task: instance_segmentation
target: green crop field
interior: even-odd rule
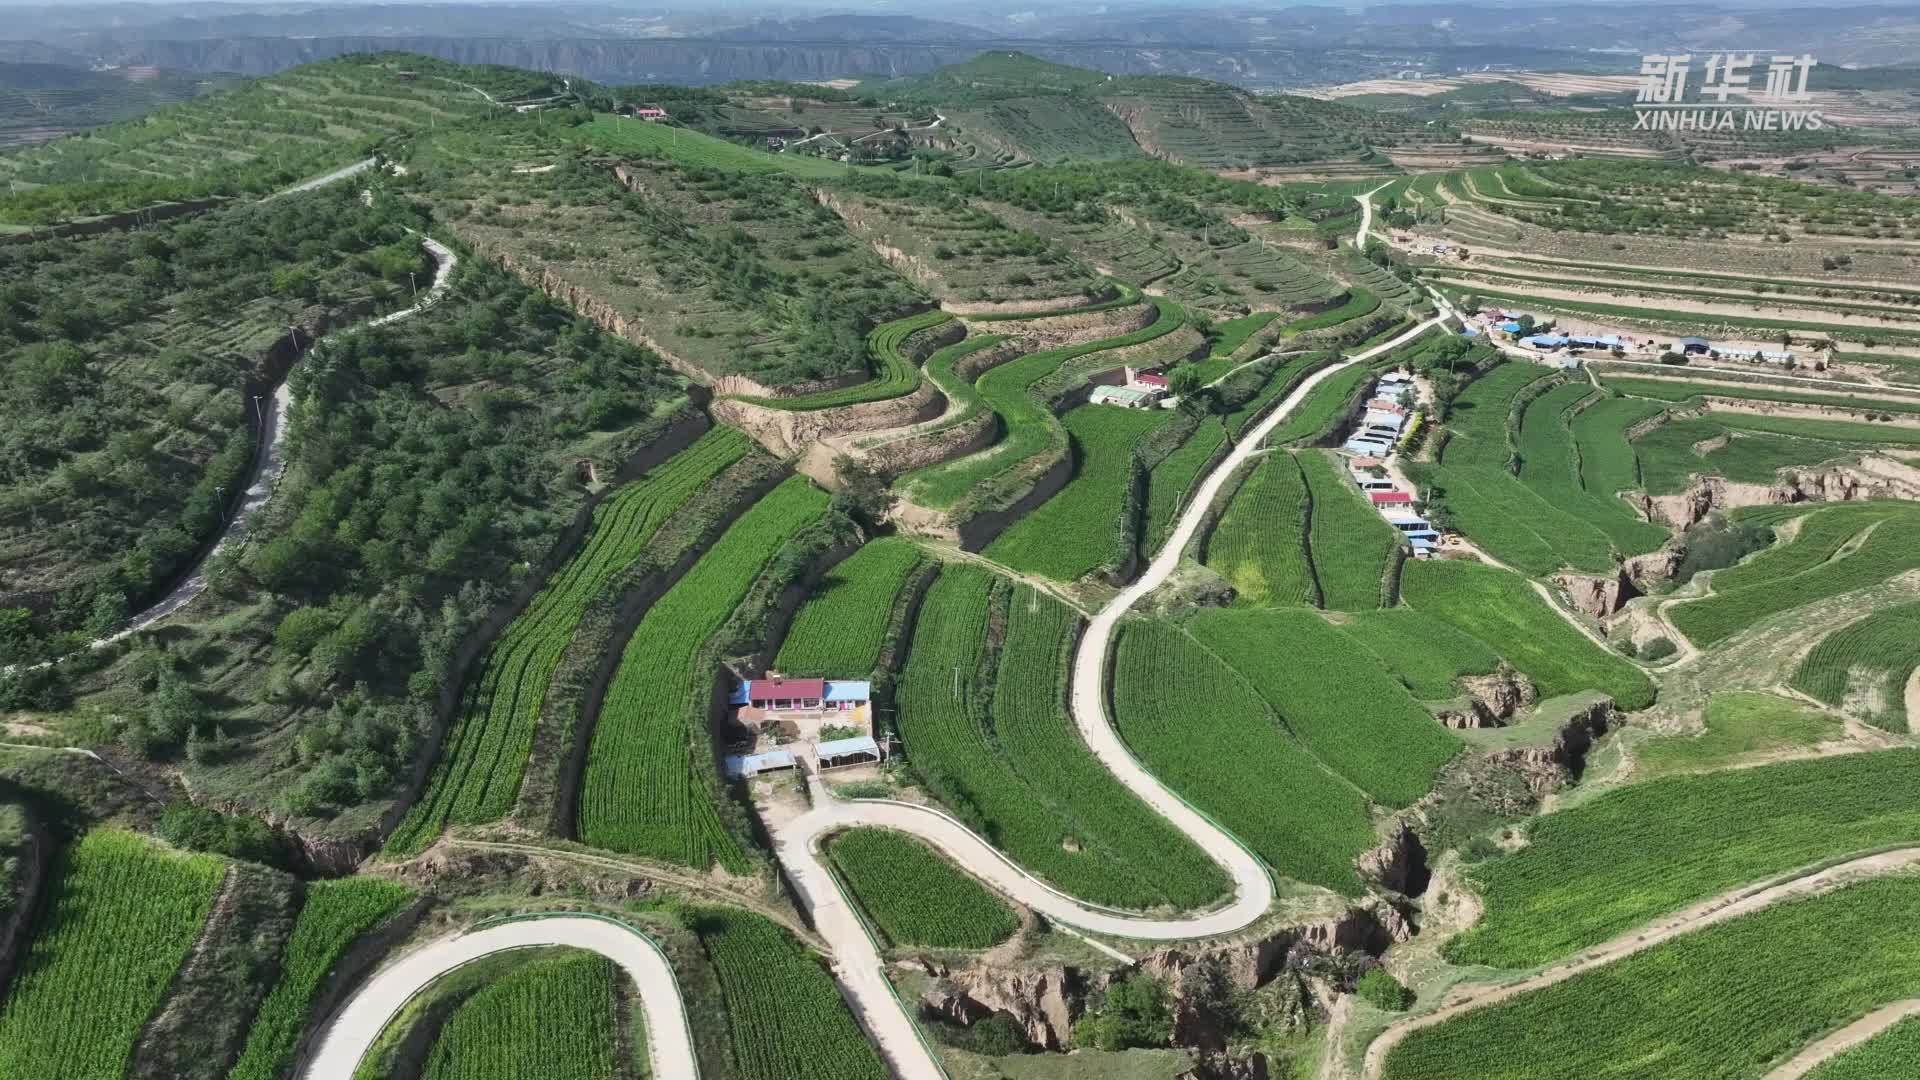
[[[1184,442],[1153,467],[1148,476],[1142,555],[1149,557],[1158,549],[1177,523],[1177,517],[1206,467],[1226,442],[1226,427],[1211,416],[1191,433]]]
[[[1891,1077],[1920,1075],[1920,1019],[1910,1019],[1897,1024],[1860,1045],[1837,1055],[1808,1074],[1808,1080],[1884,1080]]]
[[[1814,528],[1821,516],[1810,517],[1795,541],[1734,569],[1715,576],[1713,594],[1701,600],[1672,604],[1666,611],[1674,626],[1698,646],[1718,643],[1770,616],[1820,600],[1876,584],[1920,566],[1920,545],[1913,542],[1912,530],[1920,515],[1910,503],[1880,507],[1879,521],[1860,519],[1849,547],[1836,552],[1821,541],[1831,540],[1831,533]],[[1805,549],[1806,559],[1794,558]],[[1848,511],[1869,509],[1842,507]]]
[[[1452,524],[1492,556],[1531,575],[1542,576],[1566,566],[1589,572],[1608,572],[1614,565],[1611,541],[1600,528],[1543,497],[1541,493],[1508,470],[1512,449],[1511,417],[1519,398],[1537,391],[1536,382],[1553,377],[1551,370],[1529,364],[1502,363],[1469,384],[1458,396],[1447,425],[1450,433],[1436,466],[1420,466],[1411,471],[1426,490],[1428,502],[1443,507]],[[1556,425],[1551,439],[1562,452],[1554,489],[1572,498],[1585,496],[1572,487],[1571,447],[1565,429]]]
[[[1837,717],[1792,699],[1761,692],[1727,691],[1711,694],[1702,715],[1702,730],[1697,733],[1664,734],[1636,745],[1632,751],[1636,779],[1721,766],[1750,755],[1806,747],[1845,736],[1844,723]]]
[[[1268,446],[1308,445],[1323,440],[1331,434],[1335,425],[1345,419],[1344,411],[1349,400],[1374,378],[1374,371],[1365,365],[1354,364],[1330,375],[1305,395],[1289,415],[1277,424],[1267,438]],[[1287,386],[1281,393],[1290,393],[1293,386]]]
[[[1649,1080],[1732,1080],[1763,1075],[1811,1039],[1884,1004],[1920,995],[1920,954],[1905,918],[1920,902],[1920,879],[1904,876],[1852,884],[1827,895],[1796,899],[1683,936],[1561,982],[1414,1033],[1388,1055],[1384,1080],[1582,1080],[1611,1073]]]
[[[870,379],[850,386],[796,397],[778,398],[743,396],[738,399],[765,407],[794,411],[810,411],[891,399],[911,393],[919,387],[921,375],[916,363],[901,351],[908,337],[951,321],[953,316],[936,309],[881,324],[869,333],[867,340]]]
[[[733,1050],[737,1080],[885,1080],[889,1074],[842,999],[827,969],[779,926],[761,916],[731,907],[693,910],[690,922],[713,966],[724,1001],[726,1028]]]
[[[315,995],[339,958],[359,936],[379,924],[416,895],[409,887],[380,878],[356,877],[308,884],[298,918],[281,954],[278,979],[255,1015],[244,1050],[228,1076],[228,1080],[275,1080],[293,1056],[301,1032],[310,1021]]]
[[[1845,548],[1855,542],[1887,516],[1906,513],[1914,508],[1898,504],[1865,502],[1800,507],[1793,516],[1802,518],[1790,540],[1778,542],[1732,567],[1716,571],[1711,580],[1715,592],[1729,592],[1774,582],[1828,564]]]
[[[1904,447],[1920,447],[1920,428],[1897,426],[1890,424],[1784,416],[1770,416],[1730,412],[1709,412],[1704,419],[1736,431],[1748,431],[1835,442],[1859,444],[1881,444]]]
[[[211,856],[178,854],[136,834],[95,830],[63,849],[55,860],[49,895],[37,919],[0,1014],[0,1076],[15,1078],[109,1078],[122,1076],[144,1024],[161,1002],[177,970],[197,938],[222,880],[225,863]]]
[[[1920,839],[1920,751],[1891,750],[1657,779],[1620,789],[1528,823],[1526,846],[1473,867],[1469,874],[1485,905],[1483,921],[1447,943],[1446,955],[1455,962],[1519,968],[1551,962],[1719,893],[1839,856]]]
[[[704,716],[714,671],[700,663],[706,643],[729,618],[763,568],[789,539],[822,514],[828,497],[802,477],[789,478],[739,518],[685,576],[649,609],[627,643],[599,713],[580,787],[578,837],[594,846],[705,868],[715,863],[744,872],[746,858],[723,825],[716,808],[717,767],[704,750],[708,743]]]
[[[1910,603],[1875,611],[1827,635],[1802,661],[1792,678],[1792,687],[1830,705],[1859,710],[1868,722],[1900,734],[1911,731],[1913,718],[1908,715],[1905,700],[1907,684],[1920,664],[1920,603]]]
[[[1746,483],[1772,483],[1781,468],[1817,465],[1828,461],[1856,456],[1857,451],[1847,446],[1816,440],[1752,433],[1736,433],[1719,424],[1702,419],[1674,419],[1632,440],[1644,489],[1651,494],[1671,494],[1686,490],[1696,474],[1711,474]]]
[[[1658,549],[1668,537],[1667,529],[1642,520],[1615,496],[1617,488],[1592,489],[1585,485],[1586,463],[1576,445],[1578,439],[1571,427],[1570,410],[1596,393],[1587,382],[1567,382],[1533,399],[1525,408],[1516,441],[1520,480],[1551,504],[1601,531],[1621,555],[1632,556]],[[1602,459],[1594,466],[1615,477],[1634,460],[1623,439],[1603,444]]]
[[[924,560],[918,548],[902,538],[885,537],[871,541],[825,574],[797,613],[777,655],[776,668],[785,673],[834,677],[860,677],[873,671],[884,643],[896,596]]]
[[[1384,805],[1407,806],[1430,791],[1436,771],[1461,748],[1458,738],[1441,728],[1382,663],[1316,613],[1304,611],[1227,611],[1203,611],[1190,622],[1193,637],[1249,680],[1280,720],[1325,764]]]
[[[1310,508],[1306,485],[1294,454],[1278,451],[1257,459],[1206,541],[1204,563],[1235,587],[1235,605],[1320,605],[1320,593],[1306,545]]]
[[[1602,374],[1605,387],[1631,397],[1677,402],[1711,397],[1824,406],[1858,410],[1898,413],[1920,412],[1920,399],[1909,396],[1903,398],[1890,391],[1877,397],[1839,393],[1814,393],[1744,382],[1686,381],[1671,379],[1636,378],[1620,375]],[[1838,384],[1835,389],[1844,390],[1846,384]]]
[[[1490,674],[1500,667],[1500,657],[1483,642],[1431,615],[1404,606],[1362,613],[1340,623],[1339,628],[1373,653],[1416,697],[1426,701],[1438,701],[1454,697],[1458,691],[1454,681],[1461,676]]]
[[[1275,403],[1282,400],[1308,378],[1340,359],[1335,354],[1316,352],[1282,361],[1276,370],[1269,373],[1264,384],[1246,401],[1221,419],[1229,433],[1236,438],[1266,414]],[[1317,387],[1309,398],[1317,397],[1321,388]],[[1331,380],[1342,378],[1341,373],[1327,377]],[[1283,421],[1275,429],[1286,425],[1289,421]],[[1307,408],[1304,400],[1299,408]],[[1270,438],[1274,445],[1281,444]]]
[[[1348,475],[1340,460],[1327,452],[1307,451],[1298,458],[1310,497],[1311,510],[1308,544],[1323,606],[1333,611],[1363,611],[1383,607],[1386,570],[1399,544],[1398,532],[1382,518]]]
[[[1066,664],[1077,618],[1063,604],[1027,586],[1014,590],[990,572],[972,564],[946,566],[924,600],[897,696],[898,726],[912,769],[945,806],[1024,868],[1076,896],[1101,904],[1143,909],[1166,903],[1186,908],[1206,905],[1229,888],[1223,873],[1189,841],[1125,790],[1087,749],[1065,709]],[[1004,611],[1005,641],[987,640],[996,610]]]
[[[644,158],[661,158],[692,167],[740,173],[786,173],[806,179],[833,179],[848,175],[848,166],[801,154],[774,154],[740,145],[691,130],[605,114],[576,129],[577,137],[589,147]]]
[[[1032,353],[999,366],[982,375],[975,386],[983,404],[1001,418],[1003,434],[1001,441],[983,451],[907,473],[901,480],[905,492],[915,503],[937,509],[951,508],[969,494],[1052,447],[1065,447],[1067,437],[1059,419],[1030,391],[1048,377],[1076,367],[1091,354],[1148,342],[1169,334],[1185,325],[1179,306],[1155,297],[1157,320],[1143,329],[1111,338]]]
[[[887,943],[894,945],[976,950],[990,948],[1019,930],[1020,920],[1004,901],[917,839],[882,828],[860,827],[833,835],[825,845],[826,854],[856,901]]]
[[[1652,402],[1610,397],[1593,404],[1573,417],[1569,426],[1578,457],[1580,484],[1595,499],[1620,505],[1615,498],[1621,492],[1641,489],[1643,485],[1634,444],[1626,438],[1626,430],[1661,413],[1665,406]]]
[[[1349,290],[1346,301],[1339,306],[1289,322],[1279,331],[1282,339],[1315,330],[1328,328],[1361,318],[1371,314],[1380,307],[1379,297],[1363,287],[1355,286]]]
[[[1280,313],[1272,311],[1258,311],[1248,315],[1214,324],[1214,337],[1210,344],[1210,357],[1227,357],[1232,355],[1254,335],[1266,327]]]
[[[1558,614],[1516,574],[1478,563],[1430,560],[1409,562],[1402,570],[1401,593],[1408,605],[1451,625],[1484,643],[1528,677],[1544,699],[1594,689],[1608,694],[1619,709],[1632,712],[1653,704],[1655,685],[1635,665],[1590,640]]]
[[[1141,438],[1170,420],[1172,414],[1160,409],[1139,410],[1085,403],[1062,417],[1074,460],[1074,474],[1064,488],[1005,531],[985,548],[985,554],[1013,568],[1065,582],[1074,581],[1117,558],[1115,524],[1133,504],[1130,488],[1135,484],[1134,450]]]
[[[446,824],[497,821],[511,809],[532,744],[549,681],[587,606],[604,586],[637,558],[662,524],[694,493],[750,450],[748,439],[733,429],[720,427],[642,478],[622,487],[596,508],[592,530],[579,551],[554,573],[543,589],[492,645],[478,675],[470,683],[429,788],[388,842],[390,852],[413,853],[430,843]]]
[[[1182,631],[1162,622],[1132,619],[1123,625],[1115,655],[1113,709],[1117,730],[1149,770],[1244,843],[1280,875],[1355,896],[1362,890],[1352,859],[1376,843],[1365,794],[1321,765],[1276,718],[1247,679]]]
[[[557,957],[539,959],[511,971],[458,1004],[438,1032],[421,1073],[422,1080],[514,1080],[535,1075],[562,1080],[614,1080],[623,1074],[617,1062],[615,992],[623,977],[610,959],[597,954],[570,951]]]

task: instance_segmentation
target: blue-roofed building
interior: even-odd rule
[[[825,684],[823,698],[824,708],[831,711],[848,711],[868,703],[871,697],[871,684],[866,681],[843,681],[827,680]]]
[[[1519,333],[1522,329],[1520,323],[1509,320],[1497,324],[1498,328],[1508,333]]]
[[[1528,347],[1546,349],[1558,349],[1569,344],[1569,338],[1562,335],[1543,335],[1532,335],[1521,339],[1520,344]]]

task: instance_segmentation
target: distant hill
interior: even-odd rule
[[[164,105],[185,100],[230,82],[230,78],[186,74],[145,67],[121,68],[98,71],[49,63],[0,62],[0,146],[51,140],[63,134],[124,119]]]

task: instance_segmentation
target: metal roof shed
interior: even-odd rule
[[[731,755],[726,758],[724,764],[726,775],[732,779],[750,779],[769,772],[790,770],[796,768],[796,761],[789,751],[776,749],[757,754],[747,755]]]
[[[849,738],[817,742],[814,746],[820,769],[843,767],[878,762],[881,758],[880,748],[875,740],[867,735]]]

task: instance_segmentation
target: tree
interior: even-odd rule
[[[1073,1028],[1073,1040],[1076,1045],[1111,1051],[1137,1047],[1165,1046],[1172,1037],[1172,1023],[1164,988],[1156,979],[1143,973],[1137,973],[1112,983],[1096,1008],[1091,1008]]]
[[[1202,375],[1190,366],[1175,369],[1169,376],[1169,390],[1176,397],[1184,399],[1191,396],[1202,387]]]
[[[1688,359],[1683,353],[1667,350],[1660,355],[1659,362],[1665,365],[1683,365],[1688,363]]]
[[[872,530],[885,520],[893,508],[896,498],[887,482],[867,466],[848,455],[843,454],[834,459],[834,474],[840,485],[832,500],[832,508],[859,523],[865,529]]]

